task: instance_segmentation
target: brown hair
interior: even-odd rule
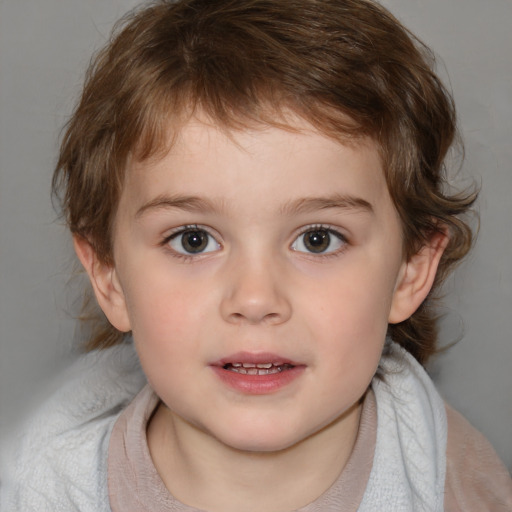
[[[286,110],[302,117],[324,133],[342,140],[369,135],[379,146],[390,193],[403,225],[405,258],[411,257],[436,230],[447,229],[451,238],[440,264],[436,286],[470,248],[472,236],[470,228],[460,217],[475,201],[476,193],[452,195],[447,191],[444,158],[456,135],[454,102],[433,71],[434,60],[429,50],[382,7],[369,0],[160,0],[129,14],[116,28],[110,42],[94,59],[87,74],[83,94],[67,126],[53,180],[54,193],[61,194],[63,210],[72,233],[88,240],[102,262],[113,265],[111,228],[115,216],[128,157],[144,160],[166,149],[170,125],[179,131],[180,119],[199,108],[219,125],[229,129],[242,129],[252,123],[285,124]],[[411,318],[388,329],[391,336],[423,363],[435,350],[437,331],[431,294]],[[122,335],[109,324],[101,326],[88,344],[89,348],[107,347],[121,341]]]

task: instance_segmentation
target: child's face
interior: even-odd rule
[[[233,133],[231,139],[214,127],[195,120],[185,126],[172,150],[161,161],[133,164],[128,171],[114,229],[115,272],[112,279],[122,301],[114,321],[119,329],[132,329],[136,347],[150,384],[170,410],[173,417],[186,420],[184,428],[198,429],[211,438],[238,449],[272,451],[293,445],[309,436],[354,423],[358,403],[376,371],[404,269],[400,222],[388,193],[377,149],[371,140],[349,148],[314,131],[304,121],[297,124],[302,134],[273,128]]]

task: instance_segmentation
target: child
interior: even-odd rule
[[[507,472],[486,440],[443,403],[422,367],[437,348],[433,292],[471,246],[471,231],[460,217],[473,205],[475,193],[448,194],[442,162],[455,136],[455,115],[451,98],[432,71],[427,50],[379,5],[363,0],[182,0],[155,2],[128,17],[90,69],[83,94],[65,134],[54,180],[77,251],[108,323],[99,321],[88,346],[92,351],[72,368],[65,383],[29,426],[2,491],[2,510],[94,511],[189,510],[231,511],[350,510],[371,511],[512,510],[512,484]]]

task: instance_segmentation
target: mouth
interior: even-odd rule
[[[278,362],[258,363],[247,363],[238,362],[234,363],[227,363],[222,366],[223,369],[229,371],[244,375],[259,375],[261,376],[277,374],[290,369],[294,368],[294,365],[287,363]]]
[[[245,352],[241,352],[222,359],[211,365],[215,373],[225,385],[234,390],[245,394],[256,395],[272,394],[288,386],[305,372],[306,366],[278,355],[269,353],[261,353],[257,354]]]

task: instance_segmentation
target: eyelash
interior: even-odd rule
[[[315,224],[304,227],[294,235],[293,241],[290,247],[293,251],[317,258],[326,258],[335,257],[344,252],[349,242],[346,237],[336,229],[331,226],[322,224]],[[184,253],[170,247],[170,242],[180,236],[188,232],[203,232],[213,239],[218,246],[222,247],[217,239],[218,237],[213,235],[207,227],[195,224],[191,225],[186,225],[178,227],[162,240],[160,245],[170,252],[173,257],[188,261],[196,260],[197,258],[215,251],[203,251],[195,253]],[[303,236],[304,237],[307,233],[319,232],[323,231],[330,235],[334,235],[341,245],[339,248],[326,252],[303,251],[293,248]],[[303,246],[305,241],[302,241]]]
[[[195,260],[203,255],[208,254],[213,251],[193,253],[183,253],[173,249],[170,245],[171,241],[188,232],[203,232],[207,234],[207,236],[213,239],[217,245],[221,246],[217,239],[218,237],[213,235],[207,227],[200,225],[195,224],[191,225],[186,225],[180,226],[174,230],[167,236],[162,241],[160,245],[164,247],[173,257],[180,259],[186,262]]]
[[[308,256],[318,258],[329,258],[336,257],[343,253],[349,244],[349,241],[346,236],[332,226],[323,224],[314,224],[302,228],[295,236],[291,247],[302,237],[304,237],[307,233],[311,233],[317,231],[324,231],[330,235],[332,235],[341,243],[341,247],[328,252],[318,252],[318,253],[302,251],[296,251]]]

